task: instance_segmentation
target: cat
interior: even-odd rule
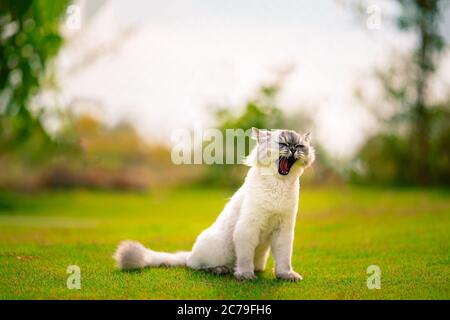
[[[146,248],[140,243],[132,241],[123,241],[116,250],[114,257],[120,269],[131,269],[162,266],[186,266],[190,268],[206,270],[216,274],[233,273],[238,280],[256,279],[255,273],[265,269],[270,250],[273,254],[275,262],[275,276],[280,279],[293,281],[302,280],[302,276],[293,270],[291,262],[295,222],[297,214],[300,184],[299,179],[305,169],[315,161],[315,151],[311,144],[311,133],[301,134],[291,130],[261,130],[253,127],[251,137],[256,140],[256,146],[245,160],[245,164],[250,166],[244,183],[228,202],[215,222],[198,236],[191,251],[172,253],[157,252]]]

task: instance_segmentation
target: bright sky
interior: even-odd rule
[[[100,114],[109,124],[124,118],[131,121],[142,135],[150,141],[169,141],[173,130],[179,128],[192,128],[200,122],[206,126],[211,123],[211,113],[207,105],[222,104],[241,106],[261,83],[270,80],[276,69],[295,63],[295,70],[288,79],[279,104],[287,111],[308,107],[317,118],[318,128],[314,135],[333,153],[343,155],[352,152],[372,126],[370,120],[363,107],[356,104],[353,98],[353,90],[370,71],[373,64],[382,64],[392,48],[407,48],[412,41],[397,35],[383,14],[392,12],[390,1],[374,1],[381,8],[381,30],[368,30],[365,19],[358,18],[353,9],[345,6],[345,1],[253,0],[170,0],[135,1],[113,0],[107,2],[89,21],[82,14],[82,29],[72,34],[70,42],[59,60],[64,100],[69,102],[78,99],[90,99],[100,101],[104,104]],[[89,52],[100,52],[100,57],[82,69],[76,63]],[[135,27],[133,34],[117,40],[121,32],[129,26]],[[96,3],[89,0],[90,12]]]

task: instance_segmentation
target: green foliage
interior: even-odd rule
[[[409,57],[403,57],[384,70],[378,70],[376,76],[383,91],[383,95],[380,100],[371,101],[371,109],[380,121],[381,131],[367,141],[358,154],[358,162],[362,167],[354,172],[354,177],[360,181],[407,184],[427,185],[432,184],[450,184],[450,150],[448,146],[450,142],[449,128],[450,96],[441,102],[432,101],[430,88],[434,81],[433,77],[439,65],[439,59],[446,44],[439,30],[441,15],[445,5],[445,1],[433,0],[399,0],[401,12],[397,19],[398,27],[406,32],[412,32],[416,37],[416,48],[410,53]]]
[[[135,272],[121,272],[117,270],[111,257],[118,243],[125,238],[137,240],[155,250],[170,251],[189,250],[198,234],[212,223],[232,192],[228,190],[204,189],[156,190],[150,194],[80,191],[47,193],[31,196],[8,194],[0,197],[0,299],[316,299],[450,299],[449,233],[450,223],[449,190],[413,190],[353,188],[342,187],[313,189],[305,186],[300,197],[300,213],[296,226],[296,235],[294,243],[293,268],[305,277],[301,283],[291,283],[274,280],[272,258],[266,271],[258,274],[259,279],[253,282],[238,282],[230,276],[217,276],[184,268],[151,268]],[[367,267],[374,264],[382,269],[381,290],[368,290],[366,286]],[[68,290],[66,286],[68,265],[78,265],[82,271],[81,290]]]
[[[443,36],[439,32],[439,24],[441,20],[441,13],[445,9],[444,6],[449,5],[441,0],[398,0],[401,7],[401,13],[397,18],[397,25],[399,29],[407,31],[419,32],[423,38],[427,43],[422,43],[417,52],[418,56],[418,60],[420,60],[420,52],[423,45],[427,46],[429,51],[426,54],[432,55],[441,52],[446,46]],[[434,65],[431,57],[427,59],[427,67],[433,69]]]
[[[253,127],[271,129],[280,128],[286,121],[284,116],[281,111],[276,105],[276,99],[279,89],[276,85],[271,86],[264,86],[260,88],[257,97],[247,102],[243,113],[239,116],[235,116],[233,111],[227,108],[220,109],[217,113],[217,119],[222,129],[231,128],[249,128]]]
[[[429,117],[432,127],[428,141],[429,145],[427,153],[422,154],[423,160],[430,170],[419,174],[423,176],[417,176],[415,169],[416,164],[411,159],[411,144],[418,143],[399,133],[392,131],[375,135],[368,139],[359,152],[359,159],[364,159],[363,166],[358,171],[353,173],[353,180],[361,182],[366,181],[379,184],[408,184],[418,179],[434,185],[449,185],[450,179],[450,108],[445,108],[435,107],[430,110]]]
[[[226,159],[226,150],[237,150],[237,140],[245,139],[245,155],[248,155],[251,148],[254,144],[250,139],[250,129],[253,127],[264,129],[290,129],[302,133],[310,131],[314,131],[315,125],[314,119],[309,112],[300,107],[296,111],[288,113],[284,113],[278,105],[278,97],[281,90],[286,71],[284,73],[280,73],[278,79],[269,85],[261,86],[257,92],[254,98],[249,100],[245,105],[242,112],[236,115],[236,108],[225,107],[219,108],[215,114],[218,128],[222,130],[224,138],[226,129],[243,129],[235,132],[238,139],[224,142],[231,145],[224,150],[223,159]],[[316,161],[312,169],[307,171],[302,179],[315,183],[333,183],[342,181],[342,172],[339,172],[339,168],[335,165],[336,161],[331,158],[323,147],[315,139],[313,143],[316,150]],[[222,186],[226,186],[235,187],[241,185],[248,168],[242,165],[209,165],[206,171],[205,178],[200,182],[204,184],[216,184]],[[235,162],[243,160],[237,158],[235,154]]]
[[[264,129],[277,129],[310,130],[314,123],[309,116],[303,112],[289,116],[285,115],[277,105],[277,98],[281,88],[281,79],[270,85],[260,87],[255,98],[248,101],[244,107],[242,113],[236,115],[236,108],[225,107],[218,109],[215,115],[218,127],[223,133],[224,138],[226,129],[242,129],[242,131],[237,133],[237,138],[232,141],[226,141],[226,143],[232,144],[227,150],[237,150],[237,139],[245,139],[245,155],[249,155],[248,154],[252,145],[250,139],[249,130],[253,127]],[[241,184],[244,175],[247,169],[243,166],[229,165],[210,165],[205,178],[203,182],[211,184],[218,184],[224,186],[236,186]],[[243,159],[237,159],[235,154],[235,162]],[[223,157],[226,158],[226,151]]]
[[[38,93],[41,88],[51,60],[56,55],[63,43],[63,39],[59,31],[60,19],[70,1],[64,0],[53,1],[49,0],[2,0],[0,4],[0,28],[1,32],[0,45],[0,154],[13,149],[27,140],[34,134],[44,137],[48,136],[41,123],[42,113],[37,113],[31,110],[31,99]]]
[[[32,134],[25,142],[14,150],[0,157],[0,188],[23,191],[83,187],[120,190],[141,190],[158,186],[178,185],[198,179],[201,175],[198,169],[186,166],[176,166],[171,162],[170,151],[167,147],[155,145],[150,146],[139,136],[131,125],[125,122],[112,126],[105,126],[97,120],[86,115],[82,115],[78,117],[72,117],[72,121],[70,133],[76,136],[78,148],[69,147],[64,149],[49,142],[47,137],[36,133]]]

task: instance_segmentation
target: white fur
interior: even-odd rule
[[[295,224],[299,195],[299,178],[305,167],[311,164],[314,159],[314,150],[311,146],[309,160],[299,159],[292,167],[289,174],[285,176],[279,175],[271,163],[264,165],[258,164],[256,152],[258,148],[254,149],[247,162],[251,167],[242,186],[232,197],[214,223],[199,235],[193,247],[191,252],[181,252],[173,254],[156,252],[148,249],[136,242],[126,241],[121,243],[114,256],[120,269],[141,268],[147,266],[158,266],[162,265],[177,266],[185,265],[194,269],[204,269],[213,271],[234,270],[235,277],[239,279],[255,279],[254,271],[264,271],[270,248],[275,260],[275,273],[278,278],[295,281],[302,278],[292,269],[291,260]]]
[[[149,266],[157,267],[158,266],[186,266],[186,259],[190,252],[165,253],[163,252],[156,252],[146,248],[140,243],[133,241],[122,241],[119,245],[113,257],[117,262],[118,267],[121,269],[134,269],[143,268]]]

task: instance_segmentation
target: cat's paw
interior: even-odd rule
[[[294,271],[286,271],[288,272],[278,273],[277,272],[276,277],[279,279],[295,282],[298,281],[303,280],[303,278],[301,275]]]
[[[239,280],[255,280],[256,278],[255,274],[252,272],[237,272],[237,270],[234,274],[234,277]]]

